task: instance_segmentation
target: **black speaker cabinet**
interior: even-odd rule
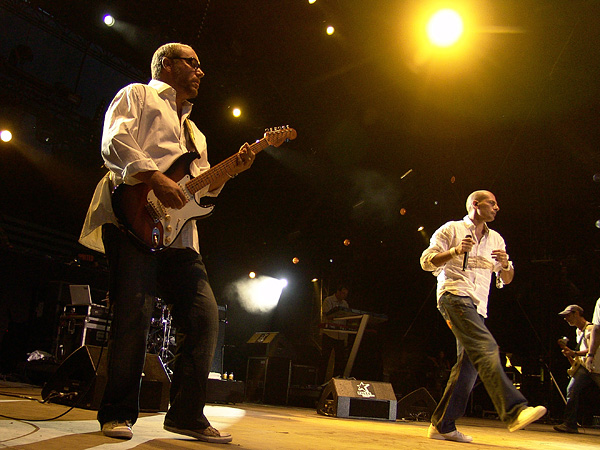
[[[66,358],[42,389],[42,398],[46,401],[87,409],[98,410],[107,381],[107,350],[100,347],[86,345],[79,348]],[[158,355],[147,354],[143,374],[140,395],[140,410],[147,412],[168,411],[170,380]]]
[[[226,327],[228,322],[225,320],[219,320],[219,332],[211,369],[211,371],[216,373],[223,374],[224,370],[224,353],[225,335]]]
[[[287,404],[288,400],[291,369],[291,360],[287,358],[273,357],[249,357],[247,367],[245,393],[246,402],[251,402],[271,404]]]
[[[332,378],[324,389],[316,408],[319,414],[344,418],[396,420],[397,410],[397,402],[391,383]]]

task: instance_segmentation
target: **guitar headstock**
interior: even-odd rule
[[[272,129],[267,129],[264,136],[269,145],[274,147],[278,147],[286,141],[292,140],[297,137],[297,132],[292,128],[288,126],[279,127]]]
[[[565,337],[559,338],[557,342],[560,347],[563,348],[567,347],[568,341],[569,343],[569,338]]]

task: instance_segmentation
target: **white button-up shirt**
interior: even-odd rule
[[[433,272],[433,275],[437,277],[437,292],[438,306],[441,295],[446,292],[461,296],[467,296],[472,299],[480,315],[487,318],[487,308],[492,272],[496,272],[497,277],[502,267],[501,263],[494,260],[491,254],[492,250],[505,250],[505,242],[500,234],[484,225],[484,234],[479,242],[474,231],[476,226],[467,215],[460,221],[450,221],[439,228],[431,238],[429,247],[422,254],[420,260],[421,265],[424,270]],[[436,255],[457,246],[467,235],[471,235],[475,243],[468,255],[468,263],[467,270],[462,270],[464,255],[457,255],[440,267],[436,267],[431,261]]]

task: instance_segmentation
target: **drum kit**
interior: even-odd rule
[[[147,340],[147,353],[156,354],[159,356],[165,369],[170,376],[172,373],[172,365],[174,361],[175,353],[175,329],[172,323],[172,319],[170,311],[167,304],[161,299],[157,297],[150,325],[150,329]]]

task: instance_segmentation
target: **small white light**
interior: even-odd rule
[[[103,21],[108,27],[112,27],[115,23],[115,21],[114,17],[109,14],[108,14],[104,16]]]
[[[241,115],[241,109],[239,108],[234,108],[232,111],[232,115],[235,117],[240,117]]]
[[[326,33],[329,35],[333,35],[335,31],[335,28],[332,26],[328,26],[326,29]]]

